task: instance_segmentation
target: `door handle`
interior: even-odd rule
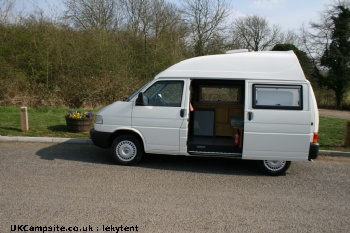
[[[252,112],[248,112],[248,119],[250,122],[253,118],[253,113]]]
[[[181,109],[180,112],[180,116],[183,117],[184,117],[185,113],[185,109]]]

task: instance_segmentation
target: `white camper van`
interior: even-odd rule
[[[116,102],[104,108],[96,114],[94,128],[90,133],[92,141],[101,148],[109,148],[114,159],[118,164],[131,165],[139,161],[144,153],[180,155],[189,156],[209,156],[256,160],[260,169],[266,174],[275,175],[283,173],[289,168],[291,161],[305,161],[317,158],[319,147],[317,142],[319,121],[316,101],[310,82],[306,80],[297,58],[293,52],[248,52],[240,51],[226,54],[197,57],[180,62],[163,71],[143,87],[125,100]]]

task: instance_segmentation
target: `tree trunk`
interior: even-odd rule
[[[343,104],[343,98],[344,96],[342,92],[337,90],[335,90],[336,100],[337,109],[341,109]]]

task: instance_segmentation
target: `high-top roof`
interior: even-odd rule
[[[175,78],[179,77],[184,78],[199,78],[206,79],[210,78],[227,79],[257,79],[272,80],[305,81],[305,77],[299,62],[293,51],[280,52],[280,51],[262,52],[243,52],[215,55],[211,55],[192,58],[180,62],[170,67],[157,75],[155,79],[159,79]]]

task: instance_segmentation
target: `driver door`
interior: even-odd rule
[[[161,80],[154,83],[143,92],[143,106],[134,105],[132,115],[132,127],[141,133],[144,139],[145,144],[144,146],[147,153],[179,154],[180,148],[180,128],[185,127],[186,129],[187,116],[184,112],[185,100],[185,95],[184,90],[186,80]]]

